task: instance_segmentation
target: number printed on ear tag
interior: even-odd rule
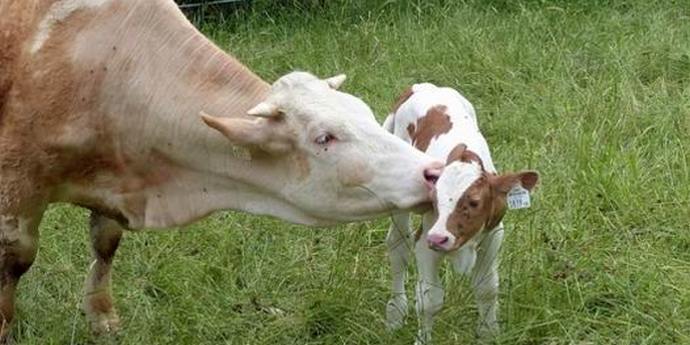
[[[507,195],[507,201],[509,209],[518,209],[529,208],[531,205],[530,200],[530,196],[529,191],[519,185],[512,188]]]

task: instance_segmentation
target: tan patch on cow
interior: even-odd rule
[[[412,88],[411,86],[407,88],[399,95],[399,96],[392,108],[391,113],[394,114],[397,112],[401,105],[407,101],[413,94],[414,93]]]
[[[371,170],[372,169],[367,166],[366,162],[357,161],[353,161],[347,165],[339,162],[338,165],[338,176],[341,183],[345,186],[351,187],[356,186],[360,186],[364,185],[372,180],[373,174]]]
[[[310,165],[308,159],[304,153],[299,152],[294,155],[294,163],[296,166],[297,171],[299,180],[303,180],[307,178],[310,174]]]
[[[482,171],[485,171],[484,167],[483,162],[479,156],[473,151],[469,150],[465,144],[462,143],[455,146],[448,155],[446,165],[448,165],[455,161],[459,161],[468,163],[473,162],[477,162],[481,168]]]
[[[18,3],[34,3],[19,1],[0,4],[3,13],[6,8],[22,17],[13,22],[0,21],[0,35],[9,35],[12,41],[3,41],[0,56],[0,165],[0,193],[9,197],[0,197],[0,210],[12,212],[28,207],[37,199],[45,198],[54,182],[58,180],[66,165],[81,163],[79,170],[90,170],[84,157],[100,153],[84,151],[84,147],[75,147],[73,143],[94,142],[96,152],[108,146],[108,140],[102,136],[102,124],[97,123],[98,117],[85,121],[86,113],[95,108],[97,97],[105,72],[101,69],[94,69],[91,73],[77,72],[82,66],[73,66],[69,54],[74,36],[89,24],[93,16],[87,11],[77,10],[65,19],[63,24],[53,28],[41,51],[28,57],[25,43],[36,30],[37,24],[52,2],[46,1],[37,6],[27,4],[23,10]],[[78,131],[71,127],[79,127]]]
[[[156,166],[158,169],[150,169],[150,167],[139,164],[134,164],[124,157],[117,155],[116,160],[112,166],[115,167],[114,173],[122,178],[121,193],[135,192],[142,189],[158,186],[168,181],[172,177],[173,162],[160,152],[154,150],[148,156],[147,162],[152,165]]]
[[[452,127],[452,123],[450,120],[450,116],[446,114],[447,107],[443,105],[437,105],[430,108],[424,117],[419,118],[417,122],[417,129],[411,137],[413,145],[421,151],[426,151],[432,139],[436,138],[441,135],[450,131]]]
[[[44,16],[48,9],[52,4],[48,1],[43,1],[39,3],[33,1],[2,1],[0,4],[0,13],[13,13],[13,15],[6,15],[0,16],[0,129],[2,128],[3,110],[9,96],[8,94],[12,87],[12,82],[15,77],[23,44],[33,33],[39,19]]]

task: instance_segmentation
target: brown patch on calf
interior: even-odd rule
[[[449,116],[446,113],[447,107],[443,105],[437,105],[430,108],[427,112],[425,116],[418,119],[417,124],[418,128],[411,137],[412,139],[412,144],[421,151],[426,151],[432,139],[436,138],[441,135],[450,131],[452,127],[452,123]]]
[[[525,171],[518,173],[511,173],[499,176],[483,172],[481,177],[474,182],[464,193],[458,201],[455,208],[448,218],[446,228],[457,238],[452,250],[459,248],[482,230],[492,230],[500,223],[507,209],[507,194],[514,185],[520,185],[530,191],[536,184],[538,180],[538,173],[531,171]]]
[[[407,126],[407,131],[410,138],[413,138],[416,130],[415,124],[411,123]]]
[[[401,105],[407,101],[413,94],[414,93],[411,86],[407,88],[401,93],[391,109],[391,113],[394,114],[397,112]]]
[[[455,208],[448,218],[446,224],[447,229],[457,238],[452,249],[457,249],[467,242],[483,229],[493,229],[500,221],[505,213],[506,207],[505,195],[501,195],[491,187],[490,179],[493,177],[485,173],[468,188],[457,203]]]

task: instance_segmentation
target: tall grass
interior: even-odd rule
[[[363,98],[382,119],[398,92],[413,82],[430,81],[460,89],[477,107],[480,124],[501,170],[536,169],[543,176],[531,209],[509,213],[501,266],[501,344],[690,344],[690,4],[685,1],[479,1],[340,1],[294,6],[289,0],[281,5],[256,0],[253,9],[202,24],[203,31],[268,81],[297,68],[325,76],[345,71],[350,78],[343,88]],[[324,229],[312,229],[239,213],[223,213],[176,232],[130,234],[124,239],[115,262],[114,291],[125,328],[119,339],[93,340],[77,307],[88,262],[87,230],[84,211],[59,205],[48,212],[41,228],[41,249],[37,262],[23,280],[19,293],[18,342],[22,344],[77,344],[108,342],[130,344],[403,344],[412,342],[416,326],[413,316],[401,331],[389,334],[383,328],[384,308],[388,295],[389,276],[384,241],[387,219]],[[437,318],[435,344],[474,343],[476,312],[468,281],[445,271],[446,305]],[[266,306],[284,309],[282,316],[268,313]]]

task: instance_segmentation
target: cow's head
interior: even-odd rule
[[[507,208],[507,195],[515,186],[520,186],[528,191],[533,189],[539,178],[538,173],[533,171],[525,171],[500,175],[485,172],[481,159],[474,153],[461,144],[452,151],[448,163],[438,181],[432,197],[438,216],[437,220],[427,234],[427,242],[431,248],[444,251],[453,251],[472,241],[479,232],[495,228],[501,221]]]
[[[395,209],[406,209],[429,201],[429,185],[437,179],[443,164],[435,161],[381,128],[369,107],[359,98],[336,90],[345,80],[344,74],[323,80],[304,72],[293,72],[279,79],[273,84],[267,99],[247,112],[253,118],[231,118],[204,116],[205,123],[223,133],[231,142],[251,149],[253,160],[270,162],[282,172],[280,189],[272,192],[314,218],[329,221],[347,221],[367,218]]]

